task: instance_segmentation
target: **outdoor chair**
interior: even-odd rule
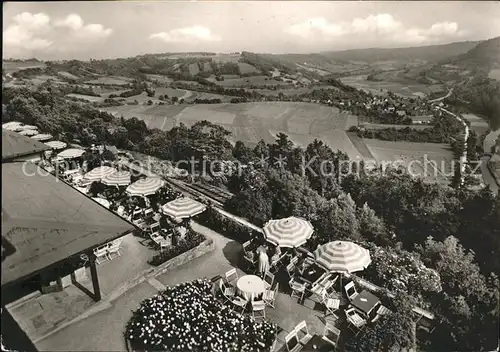
[[[296,331],[297,337],[302,345],[306,345],[312,338],[313,336],[309,333],[307,325],[305,320],[304,320],[298,324],[294,329]]]
[[[355,285],[353,281],[352,281],[345,285],[344,289],[346,294],[350,301],[351,301],[359,294],[356,289]]]
[[[330,344],[335,348],[337,346],[341,331],[337,328],[330,324],[332,323],[327,322],[323,333],[322,339],[326,342]]]
[[[292,290],[291,295],[292,298],[295,297],[299,298],[301,301],[305,292],[305,288],[306,288],[305,284],[300,283],[296,281],[292,278],[289,283],[291,290]]]
[[[249,240],[247,241],[242,244],[243,250],[243,251],[245,254],[250,246],[251,246],[252,240]]]
[[[159,243],[160,247],[161,252],[162,251],[167,248],[171,246],[172,246],[172,241],[171,237],[169,237],[163,238],[163,236]]]
[[[335,312],[339,309],[340,303],[340,299],[330,296],[326,290],[322,292],[322,303],[324,304],[326,312],[326,316],[330,314],[336,317]]]
[[[220,279],[219,282],[219,287],[220,291],[225,299],[227,300],[231,300],[232,299],[230,298],[235,296],[235,288],[231,287],[226,287],[223,281],[223,279]]]
[[[159,235],[161,228],[160,223],[158,222],[154,222],[156,223],[151,224],[149,227],[150,232],[153,234],[158,233]]]
[[[154,214],[153,209],[151,208],[149,208],[145,210],[144,213],[144,218],[149,218],[153,216]]]
[[[108,253],[107,246],[105,245],[103,246],[101,246],[93,250],[93,254],[94,254],[96,258],[96,262],[99,266],[102,263],[101,260],[108,261],[106,260],[110,260]]]
[[[150,236],[151,240],[153,240],[153,242],[155,242],[158,246],[162,240],[164,240],[163,236],[162,236],[158,233],[152,233],[148,236]]]
[[[299,340],[295,330],[292,330],[285,338],[285,344],[288,352],[296,352],[301,351],[302,347]]]
[[[265,302],[262,300],[259,300],[255,301],[251,301],[252,309],[252,316],[257,319],[260,318],[265,319],[266,317],[265,309],[266,307]]]
[[[275,288],[271,290],[272,289],[266,289],[265,293],[264,291],[263,299],[266,304],[267,305],[273,308],[275,308],[275,301],[277,296],[279,284],[280,283],[276,284]]]
[[[112,254],[116,254],[117,256],[121,256],[120,249],[121,244],[122,240],[120,239],[112,241],[108,244],[108,248],[107,249],[110,260],[113,259],[112,256]]]
[[[382,305],[381,304],[377,310],[376,315],[372,320],[372,323],[376,322],[381,316],[392,313],[392,311],[386,307]]]
[[[264,287],[267,289],[271,289],[273,285],[275,277],[276,276],[268,271],[267,270],[264,274],[264,278],[263,279],[264,283]]]
[[[249,302],[240,297],[236,296],[231,299],[231,302],[234,306],[234,310],[238,309],[240,314],[243,314],[248,303]]]
[[[348,322],[350,323],[350,327],[353,326],[357,329],[353,332],[357,335],[366,323],[366,320],[361,317],[356,311],[354,307],[349,307],[349,308],[345,310],[346,317]]]
[[[233,286],[235,286],[238,279],[239,278],[235,267],[225,273],[225,278],[227,283]]]

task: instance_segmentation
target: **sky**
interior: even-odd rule
[[[398,1],[380,2],[358,1],[306,1],[170,1],[76,2],[3,2],[3,57],[22,58],[36,57],[43,60],[76,59],[83,60],[134,56],[149,53],[203,51],[214,52],[303,53],[377,47],[402,47],[441,44],[459,41],[488,39],[500,35],[500,2],[464,1],[418,1],[414,2]]]

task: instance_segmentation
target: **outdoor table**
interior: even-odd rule
[[[354,298],[351,303],[360,313],[366,317],[369,317],[371,313],[376,306],[380,304],[379,298],[374,295],[366,290],[364,290]]]
[[[245,275],[238,279],[237,284],[236,282],[236,287],[241,295],[248,301],[253,300],[258,296],[264,293],[265,291],[264,281],[259,277],[255,275]]]
[[[303,351],[330,351],[334,351],[334,346],[333,346],[327,342],[322,339],[322,336],[318,335],[314,335],[308,343],[303,347]]]
[[[307,282],[305,283],[311,284],[315,282],[321,277],[323,276],[325,272],[315,265],[312,265],[304,270],[304,272],[301,276],[302,281]]]

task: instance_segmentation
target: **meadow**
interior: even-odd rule
[[[489,77],[496,80],[500,80],[500,68],[494,68],[496,69],[491,69],[489,73]]]
[[[268,86],[275,85],[281,85],[285,86],[291,84],[286,82],[281,81],[277,81],[268,77],[268,76],[261,75],[257,76],[243,77],[241,78],[236,76],[235,78],[227,78],[225,77],[224,81],[220,81],[215,83],[224,87],[244,86],[253,85],[270,85]]]
[[[42,62],[30,61],[18,62],[6,61],[2,61],[2,69],[7,73],[11,74],[18,71],[23,69],[34,68],[44,68],[47,66]]]
[[[84,82],[87,84],[96,85],[100,85],[104,84],[109,85],[117,85],[121,86],[122,85],[126,85],[130,84],[132,80],[128,78],[122,77],[103,76],[95,79]]]

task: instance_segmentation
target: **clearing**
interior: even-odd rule
[[[128,85],[130,84],[132,80],[128,78],[122,77],[107,76],[103,76],[96,79],[87,81],[85,82],[86,84],[97,85],[103,85],[101,84],[110,85]]]

